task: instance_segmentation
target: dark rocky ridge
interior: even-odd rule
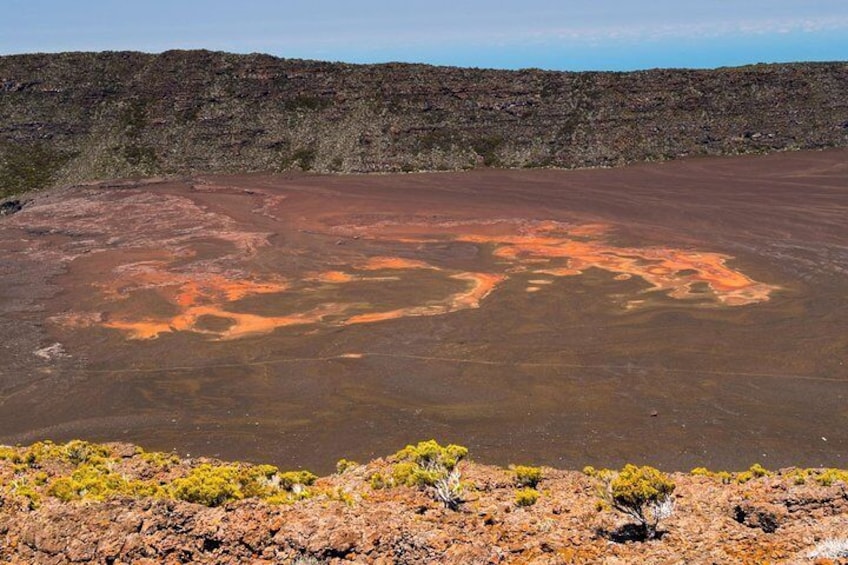
[[[359,65],[281,59],[265,55],[239,55],[202,51],[171,51],[156,55],[128,52],[37,54],[0,57],[0,192],[7,194],[47,186],[105,178],[204,171],[230,172],[302,169],[326,172],[365,172],[471,168],[482,165],[510,167],[571,167],[604,166],[693,155],[731,154],[848,145],[848,63],[782,64],[708,70],[655,70],[625,73],[594,72],[500,71],[403,64]]]

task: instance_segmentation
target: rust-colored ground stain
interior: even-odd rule
[[[652,291],[667,291],[669,296],[676,299],[703,298],[703,292],[693,292],[693,285],[704,282],[709,288],[711,297],[718,303],[729,306],[740,306],[767,301],[778,286],[757,282],[726,264],[732,257],[723,254],[704,251],[656,247],[616,247],[605,242],[613,226],[598,224],[572,226],[552,221],[522,222],[502,222],[508,226],[516,223],[519,233],[490,235],[460,233],[453,236],[455,241],[494,246],[493,256],[504,260],[507,272],[530,270],[535,274],[548,274],[554,276],[574,276],[584,273],[586,269],[597,268],[616,274],[616,280],[628,280],[635,276],[650,284]],[[553,265],[559,261],[565,264]],[[416,241],[407,238],[403,241]]]
[[[408,246],[449,241],[469,243],[486,250],[499,261],[500,272],[457,272],[419,260],[389,256],[372,256],[350,265],[348,270],[329,270],[309,275],[295,284],[288,282],[290,275],[283,272],[268,280],[237,278],[238,274],[196,273],[190,274],[175,272],[161,262],[120,266],[114,270],[119,276],[101,285],[104,294],[117,302],[137,291],[153,289],[178,310],[167,317],[122,313],[118,303],[109,316],[92,317],[106,327],[124,332],[131,339],[153,339],[167,333],[182,331],[198,333],[217,339],[237,339],[271,332],[279,328],[323,323],[338,326],[380,322],[407,317],[434,316],[480,307],[482,301],[512,276],[526,272],[557,277],[580,275],[591,267],[614,273],[617,281],[637,277],[650,285],[648,291],[665,292],[672,298],[682,300],[709,297],[715,305],[742,306],[766,301],[777,286],[758,282],[725,265],[730,256],[716,253],[665,248],[614,247],[605,241],[613,226],[593,224],[576,226],[552,221],[512,220],[476,225],[472,222],[418,225],[416,231],[429,231],[430,237],[420,238],[400,233],[403,227],[385,222],[375,230],[363,225],[347,225],[348,229],[364,234],[365,239],[396,241]],[[362,305],[362,301],[333,302],[283,316],[239,312],[237,302],[244,298],[260,294],[300,294],[316,292],[308,283],[343,285],[354,282],[379,282],[410,279],[414,283],[416,274],[423,269],[441,272],[447,280],[464,281],[466,289],[446,295],[443,299],[386,310],[368,307],[371,311],[344,316]],[[226,327],[210,328],[200,324],[204,316],[227,320]],[[532,279],[525,291],[534,293],[553,281]],[[711,292],[693,292],[693,284],[704,283]],[[377,271],[396,272],[392,277],[368,276]],[[637,308],[643,302],[634,298],[626,307]],[[491,232],[494,227],[498,234],[474,233],[476,227],[481,232]]]
[[[359,270],[371,271],[376,270],[394,270],[417,269],[435,269],[437,268],[423,261],[409,259],[398,257],[371,257],[361,264],[355,267]]]
[[[844,466],[848,457],[848,332],[844,331],[848,311],[848,152],[826,151],[731,159],[709,159],[586,171],[496,171],[411,175],[228,175],[76,187],[39,194],[21,212],[0,218],[0,330],[5,356],[0,372],[0,443],[45,439],[131,440],[152,448],[329,470],[340,455],[363,461],[425,437],[468,444],[478,459],[498,463],[615,466],[631,462],[673,469],[793,466]]]

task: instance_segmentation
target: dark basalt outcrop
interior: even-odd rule
[[[0,57],[0,195],[59,184],[106,178],[201,171],[214,172],[275,171],[298,169],[331,172],[452,170],[482,166],[523,167],[573,167],[604,166],[693,155],[733,154],[848,145],[848,63],[762,65],[712,70],[654,70],[625,73],[480,70],[404,64],[354,65],[199,51],[171,51],[156,55],[128,52],[43,54]]]

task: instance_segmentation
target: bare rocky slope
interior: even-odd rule
[[[326,172],[361,172],[464,169],[479,166],[528,167],[571,167],[604,166],[693,155],[731,154],[848,145],[848,63],[782,64],[708,70],[653,70],[627,73],[520,71],[502,71],[403,64],[353,65],[201,51],[171,51],[156,55],[130,52],[39,54],[0,57],[0,192],[8,194],[47,186],[107,178],[192,172],[233,172],[302,169]]]
[[[775,474],[756,467],[745,473],[674,473],[674,511],[661,522],[657,539],[641,539],[627,518],[612,511],[598,496],[602,473],[549,469],[507,469],[476,464],[463,459],[450,464],[460,473],[456,506],[447,507],[427,478],[435,466],[408,457],[434,447],[428,441],[363,465],[342,461],[336,474],[319,479],[306,472],[280,472],[276,468],[150,453],[128,444],[96,445],[78,441],[63,445],[42,443],[27,447],[0,448],[0,563],[282,563],[304,565],[355,563],[454,563],[619,564],[840,563],[840,551],[848,553],[848,494],[845,471],[787,469]]]

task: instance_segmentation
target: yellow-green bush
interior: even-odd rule
[[[746,471],[736,474],[735,479],[737,483],[742,484],[747,482],[753,479],[771,476],[773,474],[758,463],[753,465]]]
[[[606,497],[610,505],[616,510],[634,519],[641,528],[646,539],[656,538],[658,522],[670,515],[673,509],[673,500],[671,496],[675,488],[675,484],[668,476],[656,469],[648,466],[638,467],[634,465],[628,464],[612,478],[607,480]]]
[[[732,474],[726,471],[713,472],[704,467],[699,467],[691,470],[690,473],[693,476],[702,476],[717,480],[724,484],[729,484],[733,478]]]
[[[343,503],[347,506],[352,508],[355,504],[356,500],[353,494],[352,494],[341,487],[338,487],[333,490],[326,493],[328,498],[332,500],[338,501]]]
[[[805,469],[793,468],[784,473],[783,472],[783,476],[792,481],[796,485],[801,485],[805,484],[810,477],[811,472],[809,469]]]
[[[357,462],[343,458],[337,462],[336,466],[336,470],[338,474],[342,474],[349,470],[359,466]]]
[[[142,460],[143,460],[152,466],[162,470],[168,470],[173,466],[180,464],[180,459],[175,453],[149,452],[142,451],[138,454]]]
[[[240,471],[238,467],[233,465],[227,465],[215,467],[209,464],[203,464],[191,470],[187,476],[173,480],[169,488],[169,492],[174,498],[208,506],[218,506],[227,502],[244,498],[240,477]]]
[[[103,445],[95,444],[80,440],[73,440],[63,445],[59,446],[63,456],[71,463],[77,465],[88,462],[96,462],[104,460],[112,456],[111,450],[107,447]]]
[[[459,461],[468,456],[468,449],[462,446],[451,444],[443,447],[434,440],[420,442],[416,445],[408,445],[403,449],[395,454],[394,458],[403,461],[410,461],[424,468],[439,466],[449,471],[453,469]]]
[[[56,444],[51,441],[47,440],[42,442],[37,442],[28,447],[23,454],[23,460],[29,467],[37,467],[50,460],[67,462],[76,465],[87,463],[100,464],[112,456],[111,451],[106,445],[94,444],[80,440],[73,440],[64,444]]]
[[[529,466],[518,465],[513,467],[513,471],[515,475],[515,479],[518,486],[535,488],[542,479],[542,473],[541,468]]]
[[[79,466],[69,476],[56,478],[50,484],[47,490],[47,494],[66,502],[73,500],[87,499],[99,501],[118,496],[142,497],[147,496],[162,496],[164,492],[161,486],[156,483],[149,481],[129,480],[105,467],[86,463]]]
[[[249,467],[239,467],[237,475],[237,479],[240,485],[240,489],[244,498],[264,498],[274,495],[279,490],[281,479],[278,475],[279,471],[277,467],[270,465],[257,465]]]
[[[34,486],[39,486],[37,482],[33,486],[27,478],[20,478],[10,482],[5,490],[9,494],[19,499],[22,503],[22,507],[29,510],[35,510],[40,506],[41,500],[41,496]]]
[[[392,468],[391,477],[387,480],[381,475],[374,474],[369,478],[373,489],[395,486],[433,487],[441,480],[446,478],[454,469],[460,460],[466,457],[468,453],[467,447],[451,444],[443,447],[434,440],[420,442],[415,445],[408,445],[393,455],[395,462]]]
[[[663,497],[670,495],[675,490],[675,485],[667,475],[652,467],[648,466],[638,467],[629,463],[622,470],[610,483],[610,490],[613,502],[617,505],[629,508],[640,508],[648,503],[656,501]]]
[[[285,491],[281,491],[273,495],[263,499],[266,503],[274,505],[292,504],[298,501],[305,500],[312,498],[313,494],[311,490],[304,489],[302,490],[296,490],[289,492]]]
[[[520,507],[528,507],[534,505],[538,500],[541,494],[536,489],[529,487],[516,490],[515,499],[516,505]]]
[[[392,470],[392,484],[396,486],[416,486],[420,487],[427,486],[433,486],[441,478],[447,474],[444,470],[438,468],[426,469],[415,463],[409,462],[402,462],[395,465]]]
[[[64,501],[85,500],[99,501],[114,497],[166,497],[214,506],[245,498],[258,498],[274,502],[289,502],[311,496],[305,487],[313,484],[318,477],[307,471],[281,472],[272,465],[216,464],[206,463],[188,470],[186,475],[167,481],[130,479],[119,472],[123,465],[122,458],[114,456],[110,447],[75,440],[64,444],[56,444],[50,441],[38,442],[26,448],[15,448],[0,446],[0,461],[10,461],[16,476],[16,492],[11,493],[8,485],[4,491],[15,496],[28,498],[35,506],[40,492]],[[159,471],[180,470],[181,460],[174,454],[146,453],[139,448],[133,454]],[[150,474],[149,468],[142,474]]]
[[[379,490],[390,486],[382,473],[376,472],[369,477],[369,481],[371,488],[375,490]]]
[[[616,471],[609,469],[605,468],[597,469],[592,466],[585,466],[582,471],[586,476],[605,482],[612,479],[616,475]]]
[[[289,491],[296,485],[310,486],[314,484],[318,477],[309,471],[302,470],[300,471],[290,471],[279,474],[280,488]]]
[[[229,502],[246,498],[260,498],[272,503],[282,503],[308,497],[309,493],[299,487],[311,486],[318,477],[308,471],[295,471],[280,473],[276,467],[269,465],[243,466],[237,464],[214,466],[210,464],[203,464],[193,469],[185,477],[174,479],[169,486],[169,494],[178,499],[210,506],[218,506]]]
[[[20,454],[18,449],[10,446],[0,446],[0,460],[10,461],[14,464],[22,463],[23,460]]]
[[[832,468],[828,468],[817,474],[814,480],[819,484],[823,486],[830,486],[837,482],[842,482],[848,485],[848,470],[844,470]]]

